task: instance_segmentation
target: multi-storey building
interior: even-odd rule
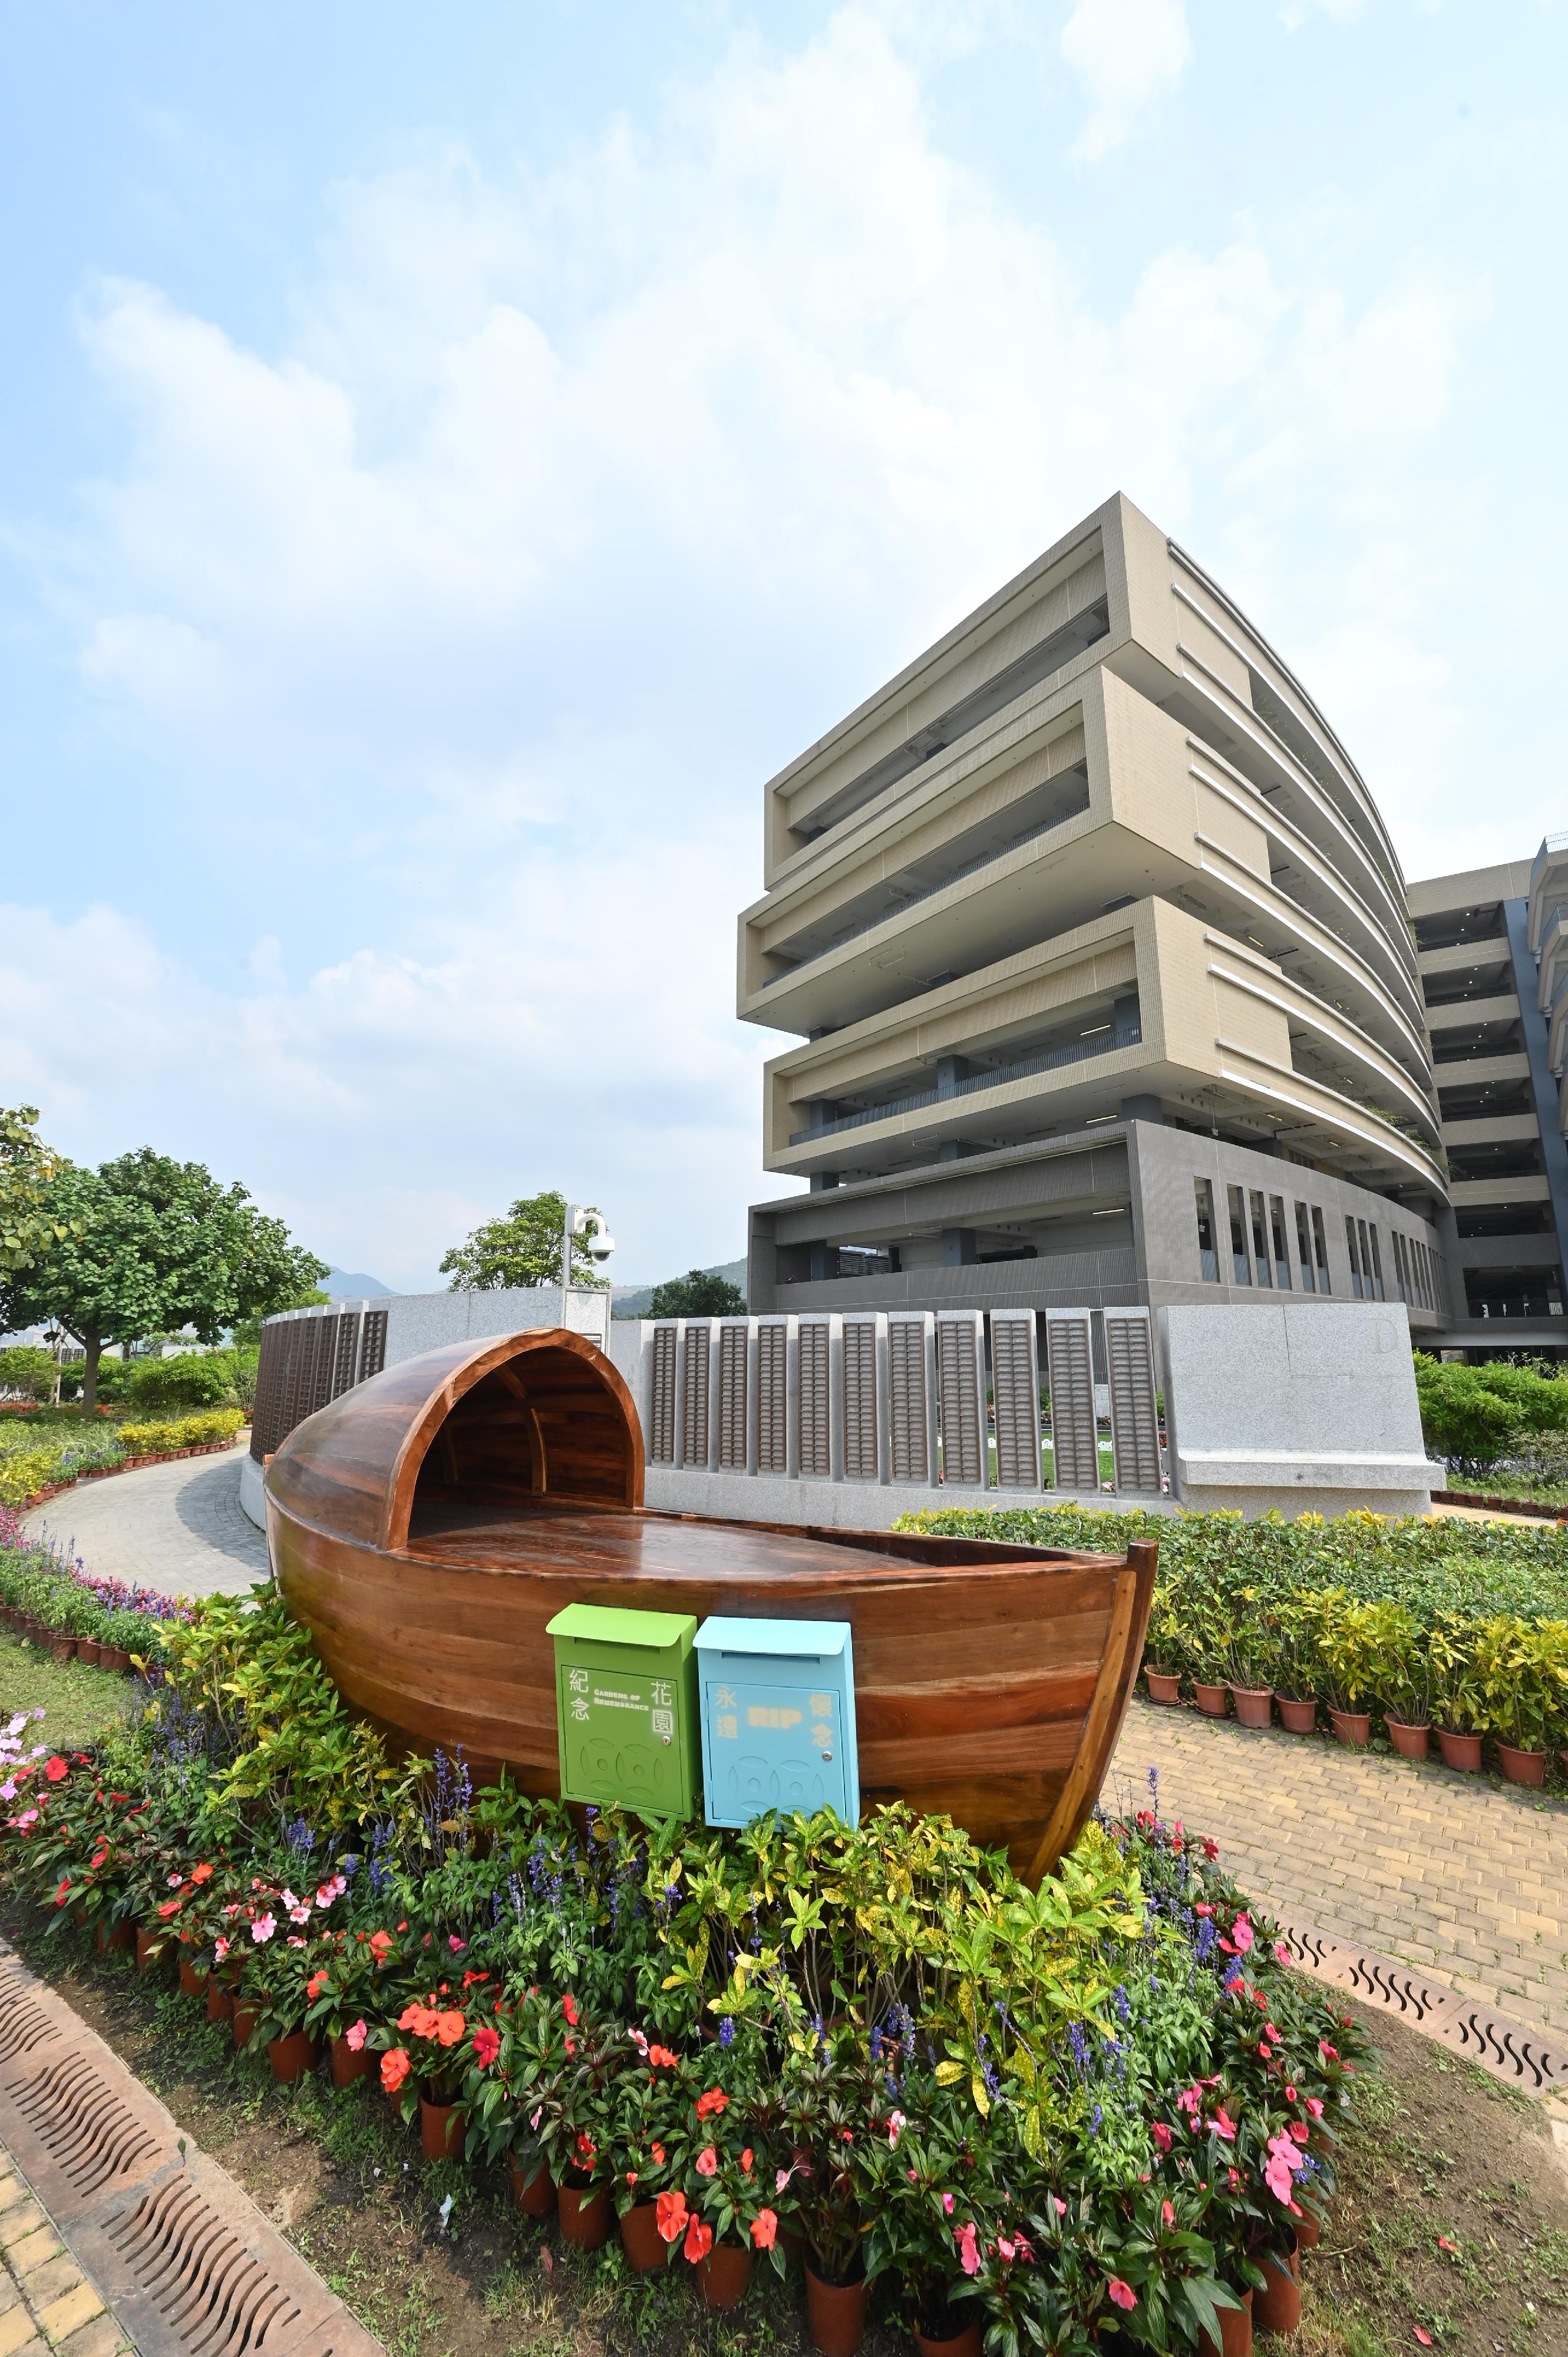
[[[765,895],[739,919],[739,1013],[800,1039],[766,1068],[765,1162],[810,1189],[753,1209],[749,1298],[752,1310],[1050,1306],[1256,1298],[1259,1289],[1407,1301],[1415,1332],[1437,1340],[1448,1317],[1446,1173],[1420,967],[1398,860],[1370,795],[1332,727],[1275,651],[1200,566],[1122,497],[1113,498],[794,761],[766,787]]]
[[[1550,837],[1532,864],[1517,862],[1411,884],[1409,894],[1450,1174],[1452,1320],[1444,1343],[1482,1352],[1501,1347],[1561,1351],[1564,1337],[1563,1276],[1568,1226],[1568,1152],[1562,1118],[1568,1091],[1558,1087],[1568,1060],[1568,838]]]

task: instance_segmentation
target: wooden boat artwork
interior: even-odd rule
[[[920,1812],[947,1813],[984,1846],[1005,1846],[1015,1870],[1034,1884],[1075,1841],[1097,1799],[1141,1656],[1155,1578],[1156,1547],[1134,1543],[1123,1557],[940,1535],[822,1530],[660,1512],[643,1507],[644,1447],[634,1399],[613,1362],[585,1337],[553,1328],[444,1347],[390,1367],[300,1423],[266,1464],[268,1543],[277,1585],[347,1701],[418,1751],[463,1747],[479,1779],[506,1764],[525,1792],[559,1793],[555,1672],[547,1623],[572,1602],[674,1613],[847,1621],[852,1627],[862,1810],[901,1797]]]

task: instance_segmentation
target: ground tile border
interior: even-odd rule
[[[198,2150],[161,2103],[59,1996],[28,1970],[7,1942],[0,1943],[0,2136],[44,2212],[143,2357],[386,2357],[381,2345],[222,2169]]]

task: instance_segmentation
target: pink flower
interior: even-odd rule
[[[1277,2156],[1272,2154],[1263,2170],[1264,2179],[1270,2189],[1282,2202],[1288,2201],[1292,2195],[1292,2173],[1288,2166]]]
[[[1276,1961],[1283,1965],[1289,1965],[1292,1960],[1288,1946],[1283,1939],[1274,1943],[1273,1951]]]
[[[360,2018],[349,2028],[345,2034],[346,2043],[351,2051],[358,2052],[363,2049],[367,2036],[367,2026],[363,2019]]]
[[[220,1935],[215,1938],[214,1946],[215,1961],[221,1963],[226,1957],[229,1952],[231,1943],[227,1936]]]
[[[449,1951],[456,1954],[465,1953],[467,1944],[455,1934],[449,1934],[448,1939]]]
[[[970,2276],[977,2276],[981,2264],[975,2224],[970,2221],[962,2228],[955,2230],[955,2238],[963,2272]]]
[[[1315,2121],[1321,2121],[1324,2112],[1324,2105],[1320,2098],[1307,2097],[1305,2108]]]
[[[709,2146],[702,2150],[696,2158],[694,2165],[698,2173],[711,2179],[717,2171],[717,2158],[715,2147]]]
[[[1237,1918],[1231,1928],[1230,1937],[1238,1951],[1244,1953],[1251,1948],[1254,1943],[1254,1932],[1247,1913],[1244,1910]]]
[[[274,1915],[269,1913],[253,1920],[251,1925],[251,1935],[254,1943],[263,1944],[271,1940],[277,1927]]]
[[[1230,2121],[1224,2108],[1220,2107],[1216,2112],[1210,2125],[1214,2132],[1225,2140],[1234,2141],[1236,2133],[1235,2125]]]
[[[1166,2125],[1162,2122],[1153,2122],[1151,2126],[1150,2133],[1157,2147],[1164,2154],[1167,2154],[1171,2151],[1173,2143],[1172,2132]]]
[[[941,2204],[944,2213],[949,2216],[952,2215],[955,2206],[955,2196],[950,2192],[945,2192],[941,2197]]]
[[[1108,2280],[1108,2296],[1116,2306],[1125,2311],[1130,2311],[1137,2306],[1136,2296],[1130,2286],[1122,2278],[1112,2277]]]
[[[1052,2199],[1059,2219],[1066,2216],[1068,2206],[1064,2200],[1053,2194]]]
[[[1162,2203],[1162,2217],[1164,2224],[1168,2229],[1174,2226],[1176,2215],[1172,2202],[1167,2199]]]
[[[888,2140],[890,2148],[896,2148],[899,2134],[906,2123],[906,2115],[900,2111],[896,2109],[889,2115],[888,2125]]]
[[[303,1924],[308,1922],[311,1910],[308,1904],[295,1906],[288,1910],[291,1921],[297,1924]]]

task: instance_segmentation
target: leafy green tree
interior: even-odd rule
[[[287,1310],[328,1306],[332,1297],[317,1286],[302,1287],[294,1297],[273,1304],[264,1313],[234,1320],[231,1333],[231,1341],[237,1351],[259,1351],[263,1317]]]
[[[19,1345],[0,1349],[0,1394],[21,1397],[40,1404],[52,1400],[58,1365],[51,1351],[38,1346]]]
[[[711,1272],[693,1268],[686,1275],[668,1280],[654,1288],[646,1316],[655,1318],[736,1317],[746,1315],[747,1307],[744,1294],[729,1280]]]
[[[532,1287],[560,1283],[566,1201],[561,1191],[553,1189],[513,1202],[506,1215],[477,1227],[463,1243],[449,1250],[439,1264],[440,1274],[449,1274],[451,1291]],[[583,1240],[573,1239],[571,1283],[604,1288],[610,1281],[597,1273]]]
[[[173,1357],[143,1359],[132,1363],[129,1394],[135,1409],[158,1414],[177,1410],[186,1412],[228,1405],[232,1388],[232,1366],[229,1353],[182,1351]]]
[[[54,1183],[70,1166],[38,1137],[38,1108],[24,1105],[13,1109],[0,1108],[0,1285],[27,1269],[48,1248],[65,1240],[70,1222],[61,1216]]]
[[[145,1147],[91,1170],[67,1168],[50,1185],[50,1209],[66,1227],[32,1264],[0,1286],[0,1315],[11,1327],[54,1319],[83,1345],[82,1410],[91,1415],[96,1404],[99,1361],[106,1342],[133,1342],[153,1333],[191,1329],[199,1340],[214,1343],[235,1320],[268,1312],[327,1275],[327,1265],[290,1241],[283,1222],[260,1214],[238,1182],[224,1187],[201,1164],[180,1162]]]

